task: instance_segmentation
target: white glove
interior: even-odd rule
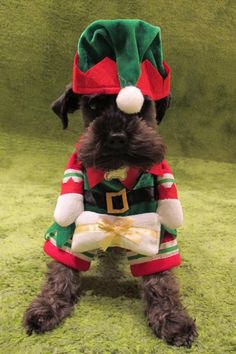
[[[83,197],[81,194],[73,193],[69,193],[67,194],[59,195],[54,213],[54,218],[55,220],[60,226],[65,227],[73,223],[84,210]]]
[[[177,199],[166,199],[164,200],[159,200],[158,203],[157,213],[159,214],[161,224],[171,229],[175,229],[183,224],[183,214],[182,207],[179,200]]]

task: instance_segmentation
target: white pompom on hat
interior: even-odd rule
[[[118,94],[116,101],[118,108],[123,112],[129,114],[134,114],[140,112],[144,102],[144,97],[140,89],[134,86],[127,86],[123,88],[122,88]]]

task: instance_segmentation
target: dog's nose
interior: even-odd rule
[[[126,134],[121,132],[122,133],[110,133],[108,137],[107,144],[108,142],[108,147],[112,149],[120,149],[124,147],[126,145],[127,141],[127,136]]]

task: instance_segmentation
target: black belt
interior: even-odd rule
[[[133,190],[126,192],[125,188],[118,192],[106,192],[100,193],[93,191],[85,191],[84,195],[84,199],[85,203],[90,204],[88,205],[99,207],[97,208],[105,210],[109,213],[113,213],[118,214],[126,212],[129,208],[129,206],[143,202],[149,202],[155,200],[155,191],[154,187],[146,187],[135,190]]]

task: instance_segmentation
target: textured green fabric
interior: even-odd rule
[[[158,184],[163,184],[167,182],[170,182],[175,183],[175,180],[171,178],[166,178],[164,179],[160,180],[159,179]]]
[[[177,231],[176,229],[172,229],[165,227],[162,225],[161,226],[161,238],[163,238],[165,234],[165,231],[169,232],[171,235],[176,237],[177,235]]]
[[[144,171],[133,188],[135,190],[142,188],[148,187],[150,186],[154,186],[154,184],[155,186],[154,179],[153,175],[149,173],[144,173]]]
[[[48,229],[45,235],[45,239],[47,240],[51,237],[53,237],[56,241],[56,246],[60,248],[66,244],[68,240],[70,240],[73,234],[75,229],[75,225],[74,223],[66,227],[62,227],[55,222],[48,228]]]
[[[79,67],[84,73],[106,57],[116,61],[118,70],[118,75],[121,87],[131,85],[135,86],[141,73],[141,68],[140,64],[147,59],[155,66],[162,76],[165,76],[165,71],[163,65],[163,58],[160,27],[152,25],[141,20],[99,20],[92,23],[81,35],[78,46],[79,62]]]

